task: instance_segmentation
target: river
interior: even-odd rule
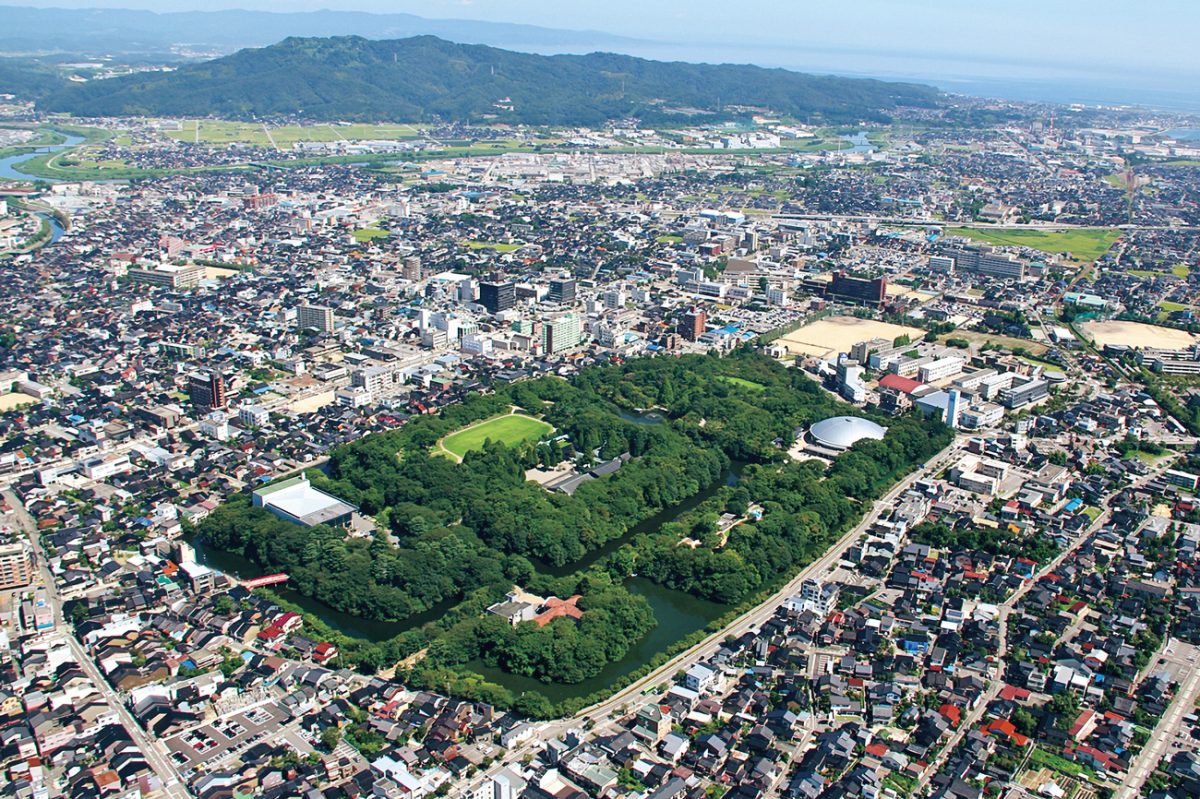
[[[36,178],[18,171],[14,168],[16,164],[29,160],[39,155],[56,152],[79,144],[84,141],[84,137],[57,131],[67,139],[64,143],[57,145],[49,145],[37,148],[28,152],[10,156],[0,159],[0,179],[28,181],[37,180],[44,180],[48,182],[58,182],[54,179],[46,178]]]

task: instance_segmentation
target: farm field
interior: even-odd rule
[[[876,338],[892,341],[905,334],[915,339],[924,335],[924,331],[918,328],[893,324],[875,320],[844,316],[833,316],[813,322],[780,338],[779,342],[786,346],[790,355],[825,357],[841,352],[848,352],[855,343]]]
[[[502,442],[509,446],[528,441],[537,439],[555,430],[551,425],[543,421],[523,414],[514,413],[483,421],[447,435],[438,444],[439,451],[443,451],[459,462],[469,452],[482,449],[486,440]]]
[[[299,142],[321,142],[410,139],[419,137],[419,132],[409,124],[291,125],[264,129],[263,125],[259,124],[216,120],[183,120],[181,130],[164,131],[165,135],[176,140],[220,145],[237,143],[270,148],[273,140],[276,147],[288,148]]]
[[[1147,348],[1151,347],[1169,349],[1188,347],[1197,342],[1200,338],[1186,331],[1131,321],[1092,321],[1080,326],[1097,347],[1103,347],[1110,344],[1127,346],[1135,348]]]
[[[987,244],[1001,246],[1022,246],[1050,254],[1068,252],[1075,261],[1090,262],[1102,257],[1120,236],[1120,231],[1106,228],[1085,228],[1063,231],[1054,231],[1006,229],[947,228],[944,234],[948,236],[959,236]]]

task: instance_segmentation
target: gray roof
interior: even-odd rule
[[[860,417],[840,416],[827,419],[812,425],[810,433],[817,443],[830,448],[840,450],[847,449],[863,439],[883,440],[887,429],[870,420]]]

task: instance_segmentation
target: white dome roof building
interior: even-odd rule
[[[837,416],[812,424],[805,437],[807,443],[817,448],[835,453],[844,452],[863,439],[882,440],[887,432],[886,428],[866,418],[849,416]]]

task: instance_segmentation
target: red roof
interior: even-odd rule
[[[919,381],[896,374],[888,374],[879,380],[879,387],[894,389],[906,394],[910,394],[925,384]]]
[[[547,609],[533,619],[542,628],[556,618],[563,617],[569,617],[577,620],[582,617],[583,611],[576,605],[581,595],[576,595],[566,600],[551,597],[546,604]]]
[[[958,727],[961,722],[961,709],[955,705],[949,704],[943,704],[937,711],[948,720],[954,727]]]
[[[982,727],[980,731],[986,735],[997,733],[1007,738],[1015,745],[1019,747],[1024,747],[1029,741],[1028,737],[1017,732],[1015,727],[1010,721],[998,719],[990,722]]]
[[[1000,698],[1007,701],[1013,701],[1022,702],[1029,698],[1031,693],[1029,690],[1020,688],[1006,684],[999,694]]]

